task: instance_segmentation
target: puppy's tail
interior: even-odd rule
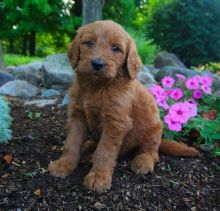
[[[159,151],[165,154],[177,156],[179,156],[194,157],[199,155],[199,151],[192,147],[190,147],[182,143],[179,143],[175,141],[171,141],[163,139],[162,139],[161,143],[159,147]]]

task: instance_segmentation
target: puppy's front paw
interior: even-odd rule
[[[50,163],[48,167],[48,169],[50,172],[50,174],[56,177],[65,177],[69,175],[71,171],[75,168],[75,163],[73,161],[66,159],[61,158],[57,160]]]
[[[85,177],[84,181],[84,185],[90,189],[96,191],[101,192],[105,190],[110,189],[112,180],[112,174],[109,172],[96,171],[92,171]]]

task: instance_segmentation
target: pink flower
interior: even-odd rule
[[[186,101],[185,103],[184,101],[185,107],[187,110],[189,117],[193,117],[197,115],[197,105],[194,103],[189,103],[189,101]]]
[[[183,94],[182,90],[179,88],[175,88],[177,89],[170,90],[169,95],[171,99],[178,100],[181,98],[182,98]]]
[[[188,109],[185,104],[186,103],[179,102],[174,104],[170,107],[169,112],[169,113],[172,119],[176,121],[176,122],[185,123],[189,120],[190,117]]]
[[[196,101],[193,99],[188,99],[190,100],[185,101],[191,104],[196,104]]]
[[[172,77],[168,76],[164,77],[162,80],[162,84],[164,88],[171,88],[173,85],[175,81]]]
[[[212,92],[210,87],[206,86],[201,86],[201,89],[207,94],[211,94]]]
[[[200,99],[202,96],[202,92],[199,90],[194,90],[193,95],[194,98],[196,99]]]
[[[166,97],[166,93],[164,89],[160,86],[159,85],[156,85],[152,86],[150,89],[149,87],[149,91],[153,94],[156,99],[159,98],[165,99]]]
[[[178,79],[181,80],[185,80],[186,78],[184,75],[180,74],[175,74]]]
[[[193,78],[188,78],[185,83],[187,88],[190,89],[192,89],[197,90],[199,87],[199,79],[196,77],[191,77]]]
[[[212,77],[208,76],[202,76],[200,77],[200,81],[202,85],[203,86],[208,87],[212,86],[212,81],[213,81]]]
[[[166,100],[161,98],[157,98],[156,101],[158,106],[162,107],[164,110],[168,110],[169,106],[166,101]]]
[[[168,116],[167,114],[164,118],[165,123],[167,123],[169,130],[176,131],[181,131],[182,127],[182,126],[180,122],[173,121],[172,117],[168,114]]]

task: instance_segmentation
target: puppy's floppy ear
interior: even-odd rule
[[[70,45],[69,45],[67,53],[68,57],[73,68],[76,68],[78,63],[80,51],[79,50],[79,38],[78,36],[80,35],[76,35],[76,36]]]
[[[140,58],[137,52],[136,46],[133,40],[131,38],[129,41],[129,45],[127,59],[127,68],[130,79],[132,79],[136,78],[136,76],[140,68],[142,63]]]

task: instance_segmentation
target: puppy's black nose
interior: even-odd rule
[[[93,59],[91,62],[92,66],[94,70],[101,70],[104,66],[105,64],[103,60],[99,59]]]

